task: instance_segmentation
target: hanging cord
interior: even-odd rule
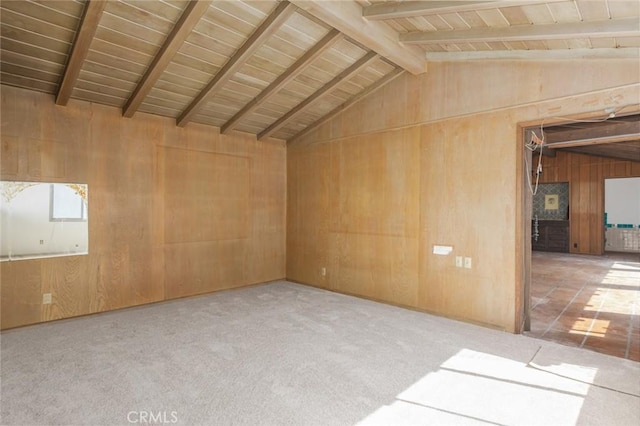
[[[538,162],[535,173],[536,173],[535,187],[532,185],[531,176],[532,171],[525,155],[525,163],[527,170],[527,178],[529,189],[532,195],[536,195],[539,185],[539,180],[542,173],[542,150],[545,143],[545,136],[543,128],[544,121],[540,127],[541,137],[538,137],[535,131],[531,131],[532,136],[530,142],[525,144],[525,148],[535,153],[536,149],[540,150],[538,158]]]

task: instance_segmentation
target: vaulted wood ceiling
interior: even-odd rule
[[[125,118],[143,112],[174,118],[180,127],[192,122],[216,126],[224,133],[235,130],[256,134],[260,138],[272,136],[291,141],[406,71],[417,74],[427,71],[429,61],[516,58],[526,59],[640,57],[640,2],[633,0],[462,1],[409,1],[345,0],[341,1],[269,0],[250,1],[232,0],[89,0],[1,0],[0,83],[54,94],[56,103],[63,106],[72,98],[120,107]]]

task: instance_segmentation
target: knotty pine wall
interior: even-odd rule
[[[221,136],[214,127],[190,124],[184,128],[176,127],[173,120],[139,113],[132,119],[123,119],[119,109],[76,101],[65,107],[55,106],[52,96],[1,85],[1,180],[15,180],[89,183],[89,255],[5,262],[0,263],[1,327],[5,328],[110,310],[279,279],[285,277],[285,233],[286,149],[283,141],[257,142],[252,135]],[[42,305],[42,293],[52,293],[53,304]]]
[[[522,295],[528,242],[526,227],[530,227],[523,178],[522,123],[600,110],[611,105],[637,104],[640,94],[640,65],[634,60],[589,61],[432,63],[425,75],[417,77],[405,74],[288,147],[287,279],[329,289],[427,311],[511,331],[521,329]],[[454,249],[450,256],[432,255],[433,244],[451,245]],[[456,268],[455,255],[472,258],[472,269]]]
[[[604,251],[604,179],[622,177],[640,177],[640,162],[618,160],[566,152],[558,152],[555,157],[543,156],[543,172],[540,179],[540,183],[569,182],[570,200],[570,253],[601,255]]]

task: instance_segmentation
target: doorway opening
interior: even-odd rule
[[[519,175],[521,191],[519,245],[521,290],[520,309],[520,331],[530,336],[588,349],[640,362],[640,284],[640,252],[606,250],[605,236],[608,216],[605,212],[605,179],[612,177],[640,177],[640,114],[615,116],[594,114],[567,119],[522,124],[519,128],[519,143],[524,146]],[[566,216],[561,217],[563,212],[563,184],[568,188]]]

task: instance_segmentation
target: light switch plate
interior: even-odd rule
[[[51,304],[52,302],[52,297],[51,293],[44,293],[42,303],[45,304]]]

